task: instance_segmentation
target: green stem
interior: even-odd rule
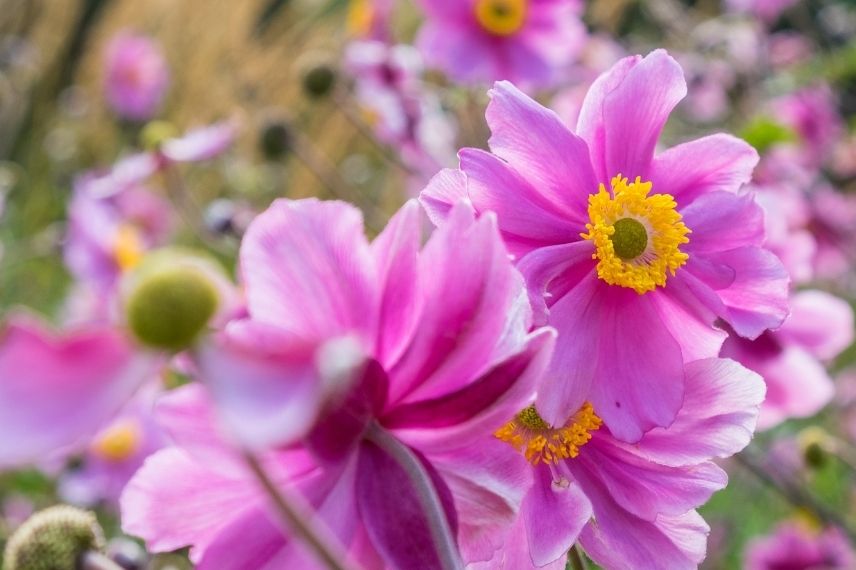
[[[574,570],[588,570],[587,564],[584,557],[581,553],[577,545],[575,545],[569,550],[568,555],[568,560],[570,567]]]

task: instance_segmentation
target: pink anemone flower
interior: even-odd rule
[[[767,384],[767,397],[762,407],[758,425],[759,429],[769,429],[788,419],[812,416],[830,402],[836,391],[825,365],[854,341],[854,312],[847,302],[823,291],[805,290],[794,294],[791,301],[792,311],[789,317],[779,329],[765,333],[753,341],[732,335],[723,344],[722,355],[736,360],[762,376]]]
[[[817,530],[795,523],[787,522],[778,526],[771,534],[756,539],[749,544],[746,551],[745,570],[779,570],[785,568],[789,570],[843,570],[856,567],[856,553],[843,532],[835,527]]]
[[[87,324],[61,334],[55,334],[33,318],[25,315],[11,317],[0,331],[0,451],[0,469],[36,463],[60,454],[79,450],[100,430],[109,419],[115,416],[145,382],[154,376],[161,361],[158,356],[139,350],[131,339],[116,327],[103,324]]]
[[[423,192],[422,200],[436,224],[446,218],[452,204],[464,199],[478,214],[495,211],[502,236],[528,284],[537,324],[549,324],[558,330],[557,348],[538,397],[538,411],[551,426],[564,424],[567,413],[589,400],[616,438],[633,443],[651,428],[670,426],[682,404],[687,362],[717,356],[726,334],[713,325],[718,318],[728,322],[738,334],[751,338],[780,325],[787,314],[788,277],[780,261],[762,246],[765,236],[762,211],[751,196],[737,192],[749,179],[759,156],[746,142],[721,133],[682,144],[655,155],[655,146],[670,112],[687,92],[680,66],[662,49],[648,55],[625,58],[594,82],[583,104],[575,135],[552,113],[506,82],[496,84],[487,111],[491,153],[471,148],[460,151],[460,170],[441,171]]]
[[[169,69],[160,49],[149,37],[122,32],[112,39],[107,48],[105,66],[104,89],[108,103],[115,113],[124,118],[136,121],[144,121],[152,118],[161,106],[169,84]]]
[[[736,454],[750,442],[765,388],[759,376],[730,360],[713,358],[690,363],[687,367],[687,388],[683,406],[671,427],[651,429],[633,446],[615,439],[588,402],[559,428],[545,423],[533,405],[517,414],[513,420],[496,432],[497,437],[513,446],[533,464],[534,482],[523,501],[519,518],[502,551],[491,562],[477,568],[496,570],[520,570],[540,568],[565,569],[565,554],[578,541],[592,559],[606,569],[635,568],[650,570],[696,569],[705,556],[708,526],[695,510],[727,484],[727,474],[710,460]]]
[[[416,42],[429,65],[442,69],[455,81],[470,84],[488,84],[497,80],[507,79],[523,86],[546,87],[558,81],[583,48],[587,32],[581,21],[582,3],[576,0],[420,0],[427,19],[417,38]]]
[[[200,378],[210,389],[224,422],[244,445],[268,450],[299,442],[313,457],[306,465],[312,476],[279,479],[288,492],[301,494],[318,509],[318,519],[349,549],[361,541],[386,564],[372,567],[431,568],[441,567],[414,484],[391,447],[418,458],[448,510],[446,516],[465,560],[488,560],[498,547],[502,528],[513,520],[525,483],[525,465],[503,457],[491,433],[510,416],[533,400],[536,383],[548,361],[554,338],[553,329],[531,330],[531,313],[523,282],[509,260],[492,215],[476,219],[466,207],[459,207],[420,251],[420,209],[415,201],[408,202],[371,244],[364,237],[361,212],[345,203],[279,200],[255,220],[246,233],[239,253],[249,318],[235,321],[195,353]],[[177,458],[181,452],[169,451],[156,455],[149,469],[144,468],[126,496],[127,530],[144,538],[155,551],[191,544],[200,568],[299,568],[290,539],[279,536],[266,549],[263,561],[257,547],[241,549],[230,566],[212,554],[245,540],[243,512],[230,512],[216,487],[206,491],[211,501],[183,501],[172,509],[163,499],[175,490],[175,481],[190,476],[179,473],[210,470],[210,465]],[[184,517],[205,518],[213,514],[223,525],[183,529]],[[160,473],[171,456],[173,477]],[[268,515],[259,507],[254,520]]]

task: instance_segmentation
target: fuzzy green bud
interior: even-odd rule
[[[76,570],[80,559],[86,552],[100,550],[103,545],[103,532],[94,514],[71,506],[59,505],[36,513],[15,531],[6,545],[2,566],[7,570]]]
[[[306,66],[303,71],[302,82],[304,92],[311,98],[319,99],[329,95],[335,85],[337,77],[335,69],[328,62],[319,61]]]
[[[177,352],[192,346],[217,311],[219,302],[218,292],[206,260],[181,255],[169,249],[148,255],[128,279],[125,297],[125,311],[128,326],[140,343],[153,348]]]
[[[798,439],[804,462],[809,467],[815,469],[819,469],[825,466],[829,457],[828,440],[826,433],[821,428],[815,427],[809,427],[800,432]]]

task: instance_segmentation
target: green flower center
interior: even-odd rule
[[[623,218],[616,221],[613,226],[615,231],[610,238],[613,244],[613,248],[616,255],[623,260],[629,260],[634,259],[641,255],[646,249],[648,242],[648,235],[645,226],[637,220],[632,218]]]

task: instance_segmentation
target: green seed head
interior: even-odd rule
[[[203,266],[168,252],[160,252],[144,260],[130,278],[126,296],[125,309],[128,326],[138,340],[143,344],[153,348],[171,351],[179,351],[191,347],[216,313],[219,302],[219,296],[211,275]]]
[[[328,95],[332,90],[335,84],[337,78],[335,69],[329,63],[323,62],[318,62],[306,66],[303,73],[303,87],[306,94],[312,98],[319,99]]]
[[[626,260],[634,259],[644,252],[648,243],[648,238],[647,231],[643,224],[636,220],[631,218],[622,218],[615,222],[613,226],[615,230],[611,238],[615,254],[620,258]]]
[[[87,551],[100,550],[103,546],[103,532],[93,513],[65,505],[59,505],[36,513],[15,531],[6,545],[2,566],[7,570],[75,570],[82,555]]]

